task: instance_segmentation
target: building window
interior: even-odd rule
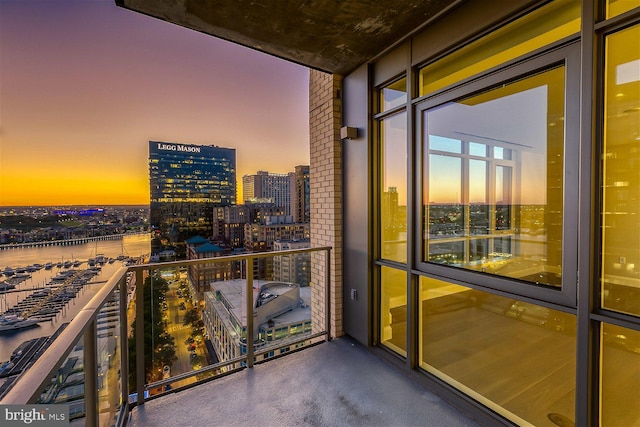
[[[602,211],[601,302],[604,308],[633,315],[640,316],[640,156],[640,24],[607,36],[605,40],[605,64],[604,137],[602,161],[603,198]]]
[[[631,426],[640,425],[640,400],[637,394],[629,390],[640,390],[640,332],[633,330],[609,324],[601,324],[601,354],[600,365],[601,371],[600,426]]]
[[[406,78],[403,78],[382,88],[379,93],[380,93],[379,100],[380,100],[379,111],[383,112],[401,105],[405,104],[407,99]]]
[[[640,0],[606,0],[606,18],[608,19],[617,16],[633,9],[640,6]]]
[[[407,276],[405,271],[382,266],[381,269],[381,292],[380,341],[382,345],[401,355],[406,357],[407,353],[406,339],[407,323]]]
[[[434,62],[422,68],[419,73],[419,95],[424,96],[505,63],[530,53],[535,50],[572,35],[577,34],[580,30],[580,17],[581,9],[579,0],[558,0],[550,2],[545,6],[483,37],[456,50],[451,54]]]
[[[572,425],[575,419],[576,317],[563,312],[426,277],[419,277],[419,366],[467,394],[518,425],[555,425],[549,420],[567,420],[572,422],[558,425]]]
[[[476,95],[453,101],[422,111],[423,189],[423,238],[422,261],[447,265],[555,287],[561,287],[563,268],[563,209],[565,126],[565,65],[554,67],[499,86]]]
[[[380,214],[381,258],[406,264],[407,254],[407,149],[406,113],[402,112],[380,121],[380,139],[381,161],[380,185],[381,189],[380,200]]]

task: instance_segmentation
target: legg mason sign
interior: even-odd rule
[[[187,145],[174,144],[164,143],[157,143],[157,149],[161,151],[175,151],[180,152],[197,153],[201,153],[201,147],[197,146]]]

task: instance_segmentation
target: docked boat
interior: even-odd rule
[[[15,272],[11,267],[8,266],[3,270],[3,274],[8,277],[12,276],[16,273]]]
[[[38,319],[28,318],[26,319],[16,315],[4,315],[0,317],[0,333],[5,332],[13,331],[30,327],[34,326],[38,324]]]
[[[51,262],[47,262],[44,266],[45,270],[51,270],[53,266],[53,263]]]
[[[2,293],[6,291],[14,289],[16,286],[15,284],[9,283],[5,281],[1,282],[0,283],[0,293]]]

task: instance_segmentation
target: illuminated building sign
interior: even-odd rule
[[[201,148],[197,146],[191,146],[172,144],[162,143],[158,143],[157,146],[158,150],[169,151],[189,152],[196,153],[200,153]]]

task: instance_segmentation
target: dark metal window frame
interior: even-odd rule
[[[444,280],[448,280],[485,290],[505,292],[509,294],[557,304],[566,307],[577,307],[578,235],[577,225],[580,200],[576,192],[569,190],[578,188],[579,150],[580,133],[579,131],[580,47],[579,43],[570,43],[506,67],[501,70],[496,70],[463,85],[415,103],[414,118],[416,154],[413,166],[417,172],[413,197],[416,202],[414,208],[414,218],[422,218],[423,165],[422,128],[422,114],[431,109],[455,100],[466,98],[489,90],[500,85],[525,78],[530,75],[552,68],[561,64],[565,66],[565,128],[563,200],[563,237],[562,286],[560,290],[504,277],[426,262],[422,260],[421,249],[414,252],[414,263],[416,270]],[[414,240],[422,245],[425,229],[421,220],[414,230]]]

